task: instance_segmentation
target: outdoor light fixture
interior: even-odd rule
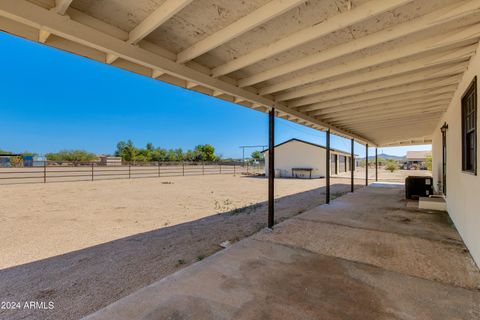
[[[446,133],[446,132],[448,128],[448,123],[447,125],[446,121],[440,129],[442,133]]]

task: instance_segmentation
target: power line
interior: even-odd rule
[[[253,146],[240,146],[238,147],[242,149],[242,161],[244,164],[245,160],[245,149],[252,148],[262,148],[262,152],[263,151],[267,148],[269,147],[265,145],[255,145]]]

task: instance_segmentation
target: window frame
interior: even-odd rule
[[[478,159],[477,160],[478,146],[478,102],[477,79],[476,75],[468,87],[465,91],[461,98],[461,126],[462,148],[461,152],[462,154],[462,172],[470,174],[477,175],[478,163],[477,165]],[[466,107],[464,101],[466,97],[472,94],[473,90],[474,108],[474,117],[473,121],[474,127],[474,141],[473,164],[473,169],[467,169],[467,160],[468,162],[467,153],[467,143],[466,120],[467,114],[465,109]]]

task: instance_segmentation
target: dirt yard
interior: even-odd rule
[[[0,310],[0,319],[76,319],[100,308],[183,267],[195,262],[221,249],[219,244],[227,239],[234,242],[254,233],[266,225],[266,211],[267,179],[260,177],[221,175],[106,181],[11,185],[0,186],[0,241],[1,245],[0,266],[0,301],[51,301],[55,306],[53,310],[28,310],[16,311]],[[303,212],[324,202],[324,179],[305,180],[289,179],[276,179],[276,220],[280,221]],[[349,178],[332,178],[332,198],[350,191]],[[380,178],[394,177],[402,180],[406,174],[416,174],[410,171],[392,174],[381,172]],[[358,187],[363,186],[364,180],[357,179]],[[357,177],[364,177],[363,172],[358,172]]]

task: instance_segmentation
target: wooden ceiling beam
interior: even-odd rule
[[[422,92],[429,90],[435,91],[447,88],[453,88],[454,91],[460,80],[459,76],[445,81],[438,82],[434,81],[428,82],[422,85],[412,84],[397,87],[392,89],[375,91],[344,98],[316,103],[308,106],[297,108],[302,111],[309,111],[340,106],[369,101],[382,98],[394,97],[406,95],[411,93]]]
[[[457,51],[461,46],[470,45],[476,45],[480,37],[480,23],[471,26],[459,28],[446,35],[440,35],[426,39],[424,39],[405,45],[399,46],[340,64],[337,64],[331,67],[323,68],[317,71],[298,76],[260,89],[259,94],[264,95],[271,94],[316,82],[362,70],[368,68],[423,54],[433,54],[444,48],[450,48]]]
[[[331,33],[368,19],[380,14],[397,8],[413,1],[411,0],[372,0],[358,7],[331,17],[322,22],[294,33],[275,42],[262,47],[228,62],[213,69],[212,73],[215,78],[235,71],[253,64],[260,61],[289,50]]]
[[[317,116],[323,117],[332,114],[347,114],[351,112],[355,112],[365,110],[371,110],[388,109],[402,107],[406,105],[417,105],[433,103],[448,103],[452,100],[452,95],[447,93],[448,94],[436,95],[429,95],[419,98],[409,98],[397,101],[392,102],[387,104],[383,103],[372,105],[359,105],[343,106],[320,110]]]
[[[183,63],[192,60],[201,55],[241,35],[298,6],[306,2],[304,0],[273,0],[231,24],[212,34],[180,52],[177,56],[177,63]]]
[[[379,92],[377,93],[383,92],[386,94],[395,90],[402,90],[399,88],[407,88],[411,86],[417,86],[420,90],[433,83],[435,83],[439,86],[451,84],[459,81],[464,74],[458,69],[455,74],[439,77],[435,75],[431,76],[432,72],[430,70],[426,70],[413,74],[408,74],[393,78],[343,89],[344,90],[336,90],[302,98],[288,102],[288,106],[295,109],[309,105],[324,102],[347,98],[348,97],[357,97],[363,94]]]
[[[472,45],[456,50],[449,50],[418,59],[413,59],[406,62],[396,64],[391,66],[378,68],[368,71],[353,73],[343,77],[323,82],[319,84],[309,86],[304,88],[300,88],[275,95],[275,101],[285,101],[293,99],[306,97],[324,92],[356,85],[364,84],[374,81],[387,80],[397,76],[412,74],[412,79],[416,80],[414,72],[425,71],[431,70],[432,74],[441,75],[445,75],[454,74],[466,70],[469,60],[476,50],[476,46]],[[441,68],[448,69],[443,72]]]
[[[333,113],[349,108],[349,110],[360,108],[365,108],[382,105],[386,106],[397,105],[412,103],[419,103],[433,99],[447,99],[452,98],[455,89],[452,85],[451,87],[445,87],[445,89],[440,89],[432,92],[424,91],[389,97],[382,98],[356,103],[346,105],[336,106],[334,110],[328,110],[334,108],[327,108],[314,110],[309,112],[308,114],[316,116],[325,116],[326,113]]]
[[[319,52],[278,66],[242,79],[238,81],[240,87],[250,86],[265,81],[332,60],[361,50],[404,37],[432,28],[451,21],[463,18],[467,15],[474,14],[480,10],[480,3],[475,0],[471,0],[464,3],[464,7],[457,4],[451,5],[426,15],[374,33]]]

